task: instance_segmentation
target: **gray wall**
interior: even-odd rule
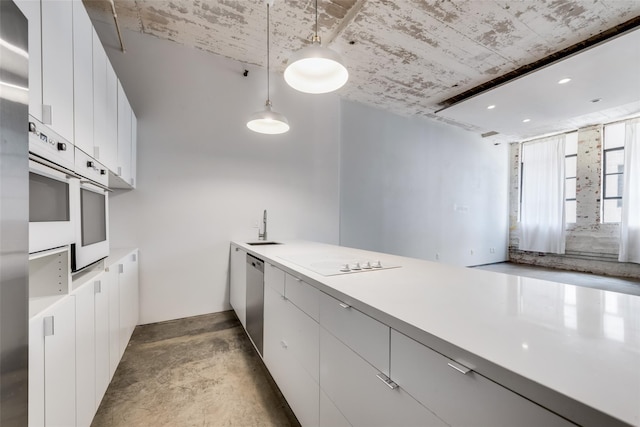
[[[355,103],[342,101],[340,240],[342,245],[368,249],[460,265],[477,265],[506,260],[508,236],[508,145],[495,146],[472,133],[432,120],[400,117]]]
[[[147,323],[228,309],[228,265],[230,240],[256,240],[258,232],[254,226],[262,217],[262,209],[268,209],[270,239],[298,238],[337,244],[339,235],[339,138],[340,104],[336,95],[316,96],[301,94],[286,86],[281,75],[271,76],[271,96],[275,109],[285,114],[291,123],[291,132],[278,136],[254,134],[244,124],[251,113],[263,108],[266,97],[266,70],[249,66],[249,77],[242,77],[243,64],[138,33],[124,32],[127,54],[118,51],[113,25],[95,24],[138,118],[138,188],[134,191],[114,193],[110,200],[112,247],[140,247],[141,323]]]

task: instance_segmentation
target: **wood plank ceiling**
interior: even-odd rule
[[[509,73],[617,27],[638,25],[640,0],[319,0],[319,32],[323,43],[342,54],[350,73],[349,82],[337,93],[343,98],[380,108],[405,116],[424,116],[445,120],[435,114],[448,100]],[[120,25],[127,29],[141,32],[229,58],[244,64],[266,65],[265,44],[266,7],[263,0],[114,0]],[[271,10],[271,68],[282,73],[291,54],[310,43],[314,19],[314,0],[277,0]],[[109,23],[113,22],[108,0],[84,0],[92,19]]]

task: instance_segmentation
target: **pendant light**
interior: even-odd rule
[[[279,134],[287,132],[290,128],[287,119],[283,114],[273,111],[270,96],[270,49],[269,39],[270,35],[269,24],[269,17],[270,3],[274,0],[266,0],[267,8],[267,92],[268,90],[267,98],[264,110],[262,110],[251,115],[246,125],[252,131],[265,134]]]
[[[318,35],[318,5],[317,0],[315,0],[315,33],[312,39],[312,45],[302,49],[294,54],[290,59],[284,74],[285,81],[293,88],[299,91],[307,93],[318,94],[331,92],[336,90],[343,86],[348,80],[348,72],[339,54],[328,48],[321,46],[320,39]]]

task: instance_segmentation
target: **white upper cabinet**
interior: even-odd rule
[[[117,159],[117,167],[116,174],[125,182],[129,185],[132,185],[131,177],[132,143],[132,111],[128,100],[120,82],[118,80],[118,111],[118,120]]]
[[[41,5],[42,57],[42,100],[43,108],[42,121],[47,124],[57,133],[70,142],[74,142],[73,136],[74,132],[73,83],[74,74],[73,65],[73,12],[72,1],[42,0]]]
[[[94,108],[93,79],[93,27],[85,8],[80,0],[73,0],[73,46],[74,84],[74,141],[76,146],[88,154],[93,155],[94,140],[93,117]]]
[[[117,156],[118,130],[118,82],[117,75],[107,57],[106,64],[106,138],[103,145],[100,146],[100,161],[110,170],[115,173],[117,172],[118,157]]]
[[[100,147],[106,146],[107,134],[107,126],[106,113],[107,97],[106,68],[107,58],[106,53],[97,34],[94,29],[92,33],[93,55],[93,102],[94,144],[95,150],[87,153],[101,161],[100,153]]]
[[[29,114],[42,123],[42,60],[41,17],[40,2],[31,0],[15,0],[16,4],[28,20],[28,25],[29,73]]]
[[[131,128],[132,132],[131,147],[131,184],[134,189],[137,184],[137,119],[132,109],[131,120]]]

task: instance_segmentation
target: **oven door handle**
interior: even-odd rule
[[[108,192],[114,192],[111,189],[99,183],[93,181],[87,180],[80,180],[80,184],[89,184],[104,190]]]
[[[47,167],[62,173],[66,175],[67,178],[75,178],[79,179],[82,177],[65,168],[47,160],[31,153],[29,153],[29,160],[33,161]]]

